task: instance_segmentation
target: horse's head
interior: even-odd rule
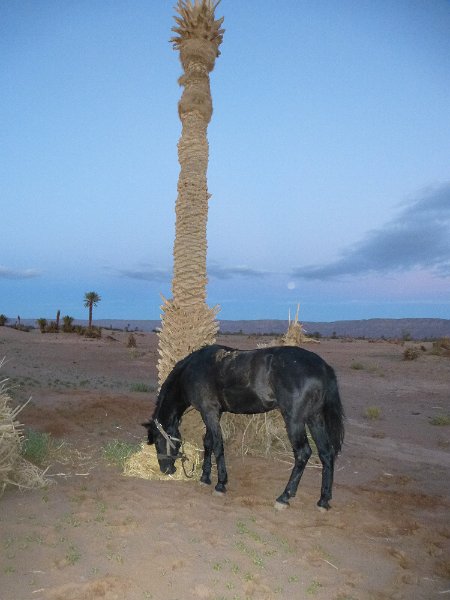
[[[157,453],[157,457],[161,472],[165,474],[172,474],[176,471],[175,462],[179,455],[179,451],[181,444],[179,431],[177,426],[167,427],[167,432],[156,419],[142,424],[146,427],[148,435],[148,445],[155,444]]]

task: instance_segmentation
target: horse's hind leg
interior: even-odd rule
[[[321,509],[329,510],[330,506],[329,502],[332,497],[332,490],[334,471],[334,465],[335,453],[326,430],[322,417],[319,416],[308,422],[308,425],[313,439],[317,447],[320,460],[322,464],[322,476],[321,495],[317,505]]]
[[[275,505],[276,508],[281,509],[289,506],[289,499],[295,496],[298,488],[299,483],[307,463],[312,453],[307,437],[304,426],[293,432],[288,430],[288,434],[293,448],[295,463],[293,468],[287,485],[283,493],[277,499]]]
[[[207,428],[204,438],[204,457],[203,461],[202,474],[200,479],[201,483],[207,484],[211,484],[211,477],[212,457],[213,445],[212,436],[210,430]]]
[[[206,483],[210,482],[211,462],[211,449],[214,453],[217,467],[218,477],[218,482],[215,487],[216,494],[224,494],[226,491],[226,486],[228,479],[225,461],[223,440],[220,425],[220,414],[211,413],[202,416],[206,426],[206,432],[204,441],[205,449],[208,448],[205,452],[206,465],[203,465],[203,472],[201,480]]]

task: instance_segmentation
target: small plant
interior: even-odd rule
[[[51,452],[55,447],[54,441],[49,433],[43,433],[32,430],[28,430],[25,437],[22,447],[22,455],[31,462],[37,465],[42,465],[48,458]]]
[[[107,444],[103,449],[103,455],[108,462],[118,466],[123,467],[126,460],[132,455],[139,451],[140,447],[138,444],[132,444],[118,440],[113,440]]]
[[[435,417],[434,417],[429,421],[431,425],[438,426],[449,426],[450,424],[450,416],[448,415],[440,415]]]
[[[63,332],[68,333],[70,333],[74,331],[73,323],[74,319],[74,318],[66,314],[63,318]]]
[[[46,332],[47,324],[47,319],[43,318],[40,318],[36,321],[40,329],[41,333],[45,333]]]
[[[376,420],[380,418],[381,414],[381,410],[379,407],[371,406],[366,409],[365,413],[364,413],[366,418],[370,420]]]
[[[306,590],[306,593],[310,595],[315,595],[319,591],[322,586],[323,585],[319,582],[315,580],[311,582],[311,583]]]
[[[81,559],[81,553],[77,547],[73,545],[70,545],[68,551],[66,555],[66,559],[68,563],[68,564],[73,565]]]
[[[355,370],[364,370],[365,368],[365,367],[362,363],[357,361],[353,361],[351,365],[351,368]]]
[[[404,350],[403,355],[403,360],[408,361],[416,360],[420,355],[420,350],[416,347],[409,347]]]
[[[92,338],[96,339],[101,338],[102,334],[101,329],[100,327],[91,326],[84,329],[83,334],[86,338]]]
[[[133,392],[137,392],[148,393],[152,391],[151,387],[144,383],[135,383],[131,385],[130,390]]]
[[[134,333],[130,333],[128,336],[126,347],[129,348],[136,348],[137,346],[136,337],[132,334]]]

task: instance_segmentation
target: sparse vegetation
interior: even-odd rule
[[[113,440],[105,445],[102,450],[104,457],[107,461],[109,463],[123,468],[126,460],[141,449],[138,444],[133,444],[117,440]]]
[[[433,342],[432,347],[430,351],[431,354],[439,356],[450,356],[450,337],[443,337]]]
[[[360,362],[356,361],[353,361],[351,365],[351,368],[354,370],[364,370],[365,368],[364,364]]]
[[[66,314],[63,318],[63,332],[68,333],[70,333],[74,331],[73,323],[74,319],[74,318]]]
[[[381,409],[375,406],[371,406],[366,409],[366,410],[364,414],[365,417],[370,420],[378,420],[381,416]]]
[[[132,384],[130,389],[133,393],[134,392],[148,393],[155,390],[150,387],[150,386],[144,383],[135,383],[133,384]]]
[[[449,426],[450,424],[450,415],[439,415],[430,419],[430,424],[436,426]]]
[[[48,324],[47,319],[43,318],[39,318],[36,322],[40,329],[41,333],[45,333],[46,332],[47,324]]]
[[[24,441],[22,445],[22,456],[34,464],[39,465],[45,464],[51,452],[55,448],[56,444],[54,440],[49,433],[44,433],[32,430],[27,430]]]
[[[136,348],[137,346],[136,338],[131,332],[128,337],[126,347],[129,348]]]
[[[406,348],[403,353],[403,360],[408,361],[412,361],[418,359],[420,355],[420,349],[416,347],[410,347]]]

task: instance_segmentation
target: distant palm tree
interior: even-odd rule
[[[96,292],[93,291],[85,293],[84,300],[84,306],[88,308],[89,310],[89,320],[88,324],[89,330],[92,326],[92,315],[93,307],[98,305],[97,304],[101,301],[101,298]]]

